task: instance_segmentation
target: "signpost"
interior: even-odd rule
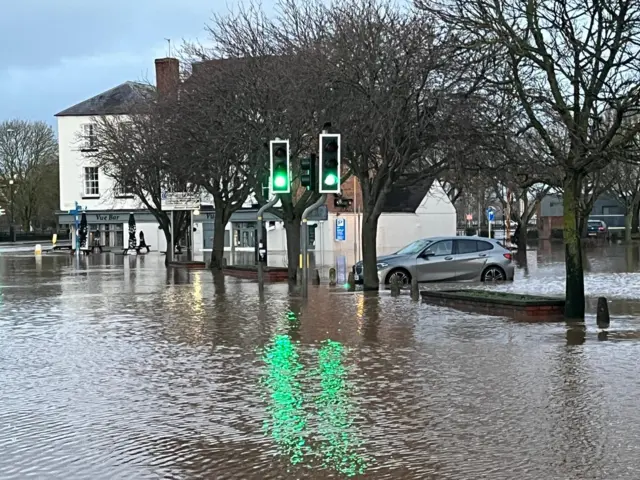
[[[193,250],[193,212],[200,209],[200,193],[180,192],[172,192],[162,191],[161,196],[161,211],[171,211],[170,219],[171,239],[170,244],[167,249],[167,256],[170,251],[170,261],[173,261],[175,245],[174,232],[174,211],[190,211],[189,234],[190,241],[187,249],[192,256]]]
[[[74,216],[75,230],[75,236],[76,240],[75,251],[78,256],[80,253],[80,238],[78,234],[80,220],[78,215],[82,213],[83,209],[76,200],[75,204],[75,208],[73,210],[69,210],[68,213]]]
[[[493,208],[492,207],[488,207],[486,212],[488,221],[488,237],[491,238],[492,223],[494,220],[495,212]]]
[[[335,235],[335,241],[346,241],[346,222],[344,218],[338,217],[335,222],[336,222]]]

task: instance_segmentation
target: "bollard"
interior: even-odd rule
[[[320,285],[321,281],[320,274],[318,269],[315,269],[315,271],[313,279],[313,284],[316,285]]]
[[[400,293],[400,289],[401,291],[402,284],[399,280],[394,277],[391,279],[390,286],[390,291],[392,296],[398,296]]]
[[[336,286],[336,269],[334,268],[330,268],[329,273],[329,283],[332,287]]]
[[[41,255],[42,251],[42,248],[40,244],[36,244],[35,247],[35,252],[34,250],[35,255]]]
[[[604,297],[599,297],[597,304],[597,324],[598,328],[604,329],[609,328],[610,324],[610,316],[609,312],[607,299]]]
[[[348,274],[348,282],[347,280],[348,286],[348,291],[353,292],[355,291],[355,279],[353,271]]]
[[[413,277],[411,281],[411,297],[413,301],[418,301],[420,296],[419,291],[419,285],[416,277]]]

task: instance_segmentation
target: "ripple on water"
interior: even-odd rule
[[[582,342],[567,343],[567,329],[563,324],[534,325],[409,302],[408,297],[337,295],[311,288],[308,303],[279,285],[268,285],[261,304],[255,284],[231,279],[223,285],[215,285],[209,272],[168,273],[150,255],[142,266],[139,259],[119,258],[106,267],[69,259],[43,258],[38,272],[31,258],[0,258],[0,268],[4,273],[0,314],[0,479],[233,478],[339,478],[364,470],[363,478],[450,479],[484,478],[501,479],[635,479],[640,436],[636,400],[640,390],[635,378],[640,330],[633,312],[617,319],[608,341],[599,341],[596,330],[588,327]],[[282,435],[274,436],[274,420],[288,439],[302,438],[307,449],[302,461],[293,463],[282,447]],[[548,285],[552,277],[542,264],[528,286]],[[266,361],[269,349],[279,337],[283,342],[280,363]],[[517,283],[497,288],[527,288],[522,276]],[[622,289],[625,281],[614,278],[609,289]],[[297,399],[293,410],[287,398]]]

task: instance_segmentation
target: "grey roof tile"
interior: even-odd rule
[[[155,94],[155,88],[152,86],[135,82],[126,82],[91,98],[79,103],[56,114],[56,117],[65,116],[83,116],[116,115],[129,113],[132,105],[135,105],[152,98]]]

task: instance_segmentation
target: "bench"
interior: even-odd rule
[[[134,247],[133,249],[128,247],[123,248],[123,254],[127,254],[129,250],[135,250],[137,255],[139,255],[141,250],[146,248],[146,253],[149,253],[150,251],[150,246],[152,246],[148,244],[144,246],[137,245],[139,246]]]

